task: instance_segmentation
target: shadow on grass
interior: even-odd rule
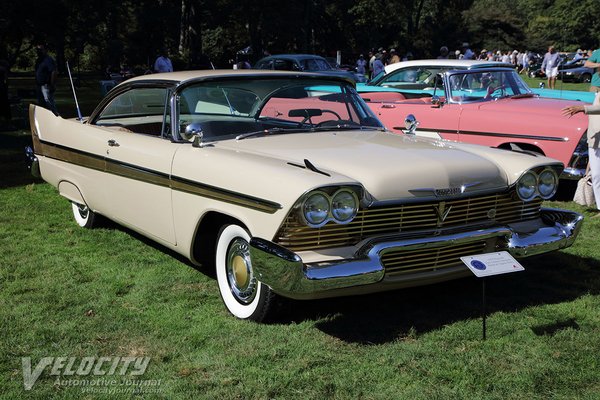
[[[271,323],[275,325],[314,321],[316,327],[326,334],[348,343],[370,344],[382,344],[405,338],[414,337],[460,321],[481,318],[482,302],[482,288],[481,281],[473,277],[432,285],[367,295],[309,301],[296,301],[284,299],[280,312]],[[600,261],[590,258],[583,258],[564,253],[557,252],[522,261],[526,271],[487,278],[486,283],[487,314],[498,312],[516,312],[531,306],[559,303],[576,299],[586,294],[600,294]],[[106,219],[102,227],[123,231],[151,247],[175,258],[184,264],[213,279],[214,275],[212,269],[194,265],[188,259],[142,235]],[[552,335],[563,329],[570,328],[579,329],[576,320],[556,320],[546,325],[531,327],[535,335]]]
[[[299,322],[305,320],[318,320],[316,328],[347,343],[380,344],[437,330],[455,322],[480,318],[482,307],[482,282],[473,277],[439,284],[369,295],[304,302],[290,302],[292,310],[284,318],[280,318],[279,323]],[[555,253],[524,261],[525,272],[489,277],[486,282],[487,313],[518,311],[531,306],[557,303],[574,300],[583,295],[600,293],[600,261],[593,259],[584,259],[563,253]],[[576,326],[576,322],[558,321],[547,326],[532,327],[537,335],[552,334],[568,326]]]
[[[31,136],[14,132],[8,133],[4,132],[0,134],[0,188],[4,188],[21,186],[36,182],[42,182],[42,180],[34,178],[27,167],[25,154],[24,150],[26,146],[31,145]]]

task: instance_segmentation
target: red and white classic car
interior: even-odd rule
[[[418,135],[541,154],[561,161],[566,166],[561,177],[576,179],[584,174],[588,158],[586,141],[587,117],[581,113],[570,118],[562,116],[560,110],[569,105],[582,103],[576,101],[539,97],[530,90],[513,68],[498,66],[485,66],[471,69],[439,70],[437,74],[426,68],[401,71],[403,78],[421,82],[427,86],[420,89],[415,86],[392,86],[399,91],[368,91],[368,86],[360,86],[359,92],[387,128],[400,134],[404,130],[404,118],[409,114],[413,114],[420,124],[414,133]],[[401,78],[391,74],[385,75],[397,80]]]

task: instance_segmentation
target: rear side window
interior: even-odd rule
[[[138,116],[164,115],[164,110],[167,91],[161,88],[136,88],[128,91],[114,98],[104,109],[101,113],[98,121],[106,118]]]
[[[93,124],[101,126],[121,128],[136,133],[140,133],[155,136],[168,136],[170,123],[170,109],[167,101],[169,93],[169,90],[165,88],[135,88],[116,96],[101,112]]]

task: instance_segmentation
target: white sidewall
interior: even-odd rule
[[[250,243],[250,236],[244,229],[237,225],[229,225],[222,231],[217,243],[216,258],[216,274],[221,296],[226,306],[231,313],[238,318],[243,319],[249,318],[256,310],[259,304],[262,288],[262,284],[257,281],[257,292],[252,302],[246,305],[242,304],[236,300],[229,287],[226,269],[226,261],[227,251],[230,244],[236,237],[240,237]]]
[[[86,218],[83,218],[80,213],[79,210],[78,204],[72,202],[72,210],[74,218],[77,223],[80,227],[85,227],[89,219],[89,210]]]

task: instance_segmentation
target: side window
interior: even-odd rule
[[[274,61],[274,69],[277,70],[283,70],[288,71],[295,70],[293,63],[287,60],[279,59],[278,59]]]
[[[255,67],[255,69],[268,70],[273,69],[273,62],[272,60],[268,60],[258,63]]]
[[[412,68],[405,68],[391,73],[385,77],[380,85],[384,85],[408,89],[421,89],[430,88],[434,86],[436,82],[436,74],[441,71],[441,69],[433,68],[414,67]]]
[[[156,136],[167,136],[170,120],[170,110],[168,102],[168,89],[164,88],[134,88],[117,96],[104,108],[93,124],[100,126],[113,127],[125,129],[132,132],[146,134]]]
[[[413,83],[417,81],[418,74],[419,72],[417,68],[403,68],[405,69],[398,70],[388,75],[383,79],[382,84],[394,84]]]

